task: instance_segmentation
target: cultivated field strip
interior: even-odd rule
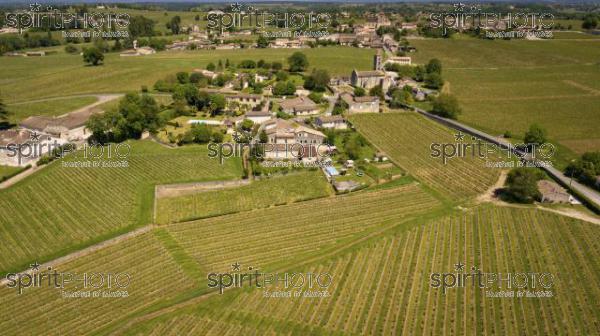
[[[352,195],[320,199],[260,210],[171,225],[167,226],[169,231],[183,249],[196,259],[203,268],[209,271],[227,270],[235,262],[253,266],[264,267],[272,263],[295,257],[303,253],[314,252],[324,247],[355,236],[361,232],[389,223],[399,222],[420,213],[425,213],[440,205],[439,201],[423,191],[419,186],[413,184],[385,190],[359,193]]]
[[[151,209],[152,184],[174,182],[186,182],[192,180],[202,180],[234,178],[241,174],[233,160],[221,167],[215,160],[209,159],[205,150],[169,150],[152,143],[133,142],[128,167],[122,168],[72,168],[62,167],[60,162],[56,162],[20,183],[8,189],[0,190],[0,259],[0,270],[16,269],[36,259],[53,255],[72,247],[139,223],[142,219],[142,212]]]
[[[191,334],[184,329],[189,321],[197,321],[217,334],[253,325],[267,331],[275,329],[278,334],[310,334],[387,335],[465,335],[548,334],[591,335],[600,333],[600,312],[596,307],[600,297],[600,239],[600,228],[596,225],[534,209],[502,208],[488,206],[468,211],[464,214],[445,217],[381,239],[328,261],[311,267],[307,272],[331,272],[334,281],[329,289],[333,296],[324,298],[267,298],[259,288],[231,291],[219,298],[211,299],[195,308],[195,313],[177,314],[140,326],[157,334],[170,328],[180,331],[180,335]],[[461,288],[448,288],[445,294],[439,289],[430,287],[430,273],[471,273],[473,266],[485,273],[553,273],[552,298],[496,298],[486,296],[486,291],[507,290],[506,286],[482,289],[471,283]],[[464,271],[457,272],[455,264],[464,263]]]
[[[62,296],[62,289],[50,287],[45,283],[43,287],[27,288],[20,296],[17,290],[5,287],[0,288],[0,312],[0,328],[3,334],[13,335],[22,334],[68,335],[80,335],[89,334],[126,315],[162,300],[169,299],[198,285],[196,279],[189,279],[165,249],[150,233],[147,233],[54,268],[59,272],[77,273],[80,279],[84,273],[110,273],[114,274],[127,273],[131,276],[130,285],[123,289],[128,291],[128,297],[69,298]],[[65,286],[64,292],[85,291],[90,289],[81,288],[82,281]],[[115,287],[109,290],[104,287],[105,291],[116,291]]]
[[[447,165],[443,163],[441,158],[431,158],[431,143],[443,143],[455,144],[457,142],[451,131],[419,115],[411,113],[402,114],[390,114],[380,115],[374,114],[354,115],[351,119],[358,129],[374,144],[388,155],[392,160],[430,186],[453,199],[462,199],[474,196],[487,190],[497,179],[499,172],[492,168],[485,168],[483,159],[471,156],[452,158],[448,160]],[[463,143],[474,143],[476,142],[466,135]]]
[[[220,190],[200,192],[190,195],[175,197],[159,198],[157,204],[157,217],[156,222],[160,224],[180,222],[186,219],[208,217],[222,214],[226,214],[278,205],[327,196],[330,192],[330,188],[323,174],[319,171],[307,171],[255,181],[248,185]]]

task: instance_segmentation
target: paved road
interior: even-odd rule
[[[593,203],[600,210],[600,193],[566,176],[560,171],[552,167],[548,167],[543,165],[539,167],[545,171],[551,176],[565,186],[572,190],[577,194],[581,195],[586,198],[588,202]],[[431,119],[450,127],[482,139],[506,149],[508,142],[503,141],[491,135],[451,119],[443,118],[425,111],[421,109],[413,107],[413,109]],[[519,150],[511,146],[510,149],[515,155],[533,163],[535,161],[527,157],[525,152]]]

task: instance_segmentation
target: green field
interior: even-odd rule
[[[497,169],[485,168],[483,159],[469,157],[451,159],[445,165],[440,158],[431,157],[430,144],[435,143],[455,143],[456,141],[452,132],[448,129],[415,113],[390,113],[381,115],[371,114],[353,115],[350,119],[361,133],[378,148],[387,154],[393,162],[422,181],[453,200],[464,200],[485,191],[496,182],[499,173]]]
[[[154,335],[178,335],[213,333],[223,335],[257,332],[261,334],[432,334],[437,335],[472,334],[594,334],[600,315],[593,303],[600,299],[600,289],[593,285],[600,280],[600,249],[597,243],[600,233],[599,226],[536,209],[483,206],[450,212],[415,183],[401,186],[319,199],[165,226],[56,267],[60,271],[83,272],[126,272],[134,276],[128,297],[105,299],[86,298],[72,299],[62,298],[60,289],[33,287],[17,298],[15,289],[0,288],[0,297],[19,304],[0,307],[2,315],[13,313],[12,318],[0,321],[0,328],[11,335],[17,331],[35,333],[52,328],[54,333]],[[269,272],[330,273],[333,277],[329,298],[266,298],[261,288],[229,289],[221,296],[206,288],[206,273],[228,271],[235,262]],[[449,288],[446,294],[430,285],[430,273],[453,273],[457,262],[465,263],[467,273],[473,265],[483,272],[506,273],[549,273],[553,275],[552,298],[486,298],[485,290],[474,287]]]
[[[253,182],[249,185],[215,191],[206,191],[184,196],[161,198],[157,200],[157,215],[156,222],[160,224],[177,222],[261,208],[327,196],[332,192],[322,172],[318,171],[308,171],[258,180]]]
[[[404,334],[459,335],[466,334],[489,335],[520,334],[597,334],[600,312],[593,306],[600,298],[600,289],[595,285],[600,279],[599,249],[596,242],[600,234],[598,226],[536,210],[484,207],[459,215],[445,217],[372,241],[361,248],[340,254],[328,261],[314,264],[301,271],[314,273],[329,272],[334,275],[329,298],[267,298],[260,289],[233,290],[190,307],[163,316],[130,329],[128,335],[183,335],[203,333],[236,334],[259,330],[259,334],[315,334],[392,335]],[[465,274],[474,266],[482,272],[505,273],[549,273],[553,275],[552,298],[487,298],[485,290],[500,291],[496,283],[486,290],[475,287],[449,288],[444,295],[441,289],[430,288],[430,273],[454,273],[457,261],[466,264]]]
[[[286,62],[287,57],[299,50],[287,49],[240,49],[236,50],[205,50],[177,52],[160,52],[156,54],[142,57],[121,57],[115,53],[105,54],[105,64],[101,66],[85,66],[80,55],[57,54],[44,57],[0,57],[0,91],[6,104],[48,97],[58,97],[77,94],[115,93],[131,91],[139,91],[142,84],[151,88],[156,81],[179,71],[191,71],[197,68],[202,68],[211,62],[216,63],[228,59],[235,63],[245,59]],[[370,49],[359,49],[348,47],[326,47],[328,48],[301,49],[307,56],[310,63],[309,68],[318,68],[327,69],[331,74],[349,76],[353,68],[367,70],[372,68],[372,56],[375,51]]]
[[[5,271],[24,268],[29,262],[47,260],[80,247],[130,229],[137,225],[147,224],[151,222],[154,184],[158,184],[238,178],[242,175],[240,161],[229,160],[223,165],[209,158],[205,147],[195,146],[179,149],[167,149],[151,142],[131,142],[131,153],[128,159],[129,167],[117,168],[83,168],[63,167],[61,162],[56,162],[8,189],[0,190],[0,206],[3,214],[0,219],[0,270]],[[68,156],[67,161],[87,161]]]
[[[58,116],[89,105],[97,101],[97,98],[93,97],[75,97],[71,98],[57,99],[36,102],[15,104],[13,105],[8,105],[7,108],[11,114],[10,117],[10,122],[16,123],[30,116],[37,116],[41,115],[46,116]]]
[[[2,305],[0,312],[4,317],[0,323],[0,328],[4,334],[18,334],[29,328],[32,333],[36,328],[38,333],[57,335],[62,334],[87,334],[129,313],[134,309],[142,309],[154,303],[174,298],[181,293],[197,287],[193,278],[191,278],[169,253],[170,252],[151,232],[142,235],[73,261],[58,266],[53,269],[61,272],[84,273],[128,273],[132,279],[127,289],[129,296],[124,298],[63,298],[60,290],[54,288],[41,290],[31,288],[18,295],[16,289],[10,289],[3,285],[0,289],[0,297],[24,304],[16,306]],[[72,292],[77,290],[76,285],[72,283],[65,286],[65,291]],[[37,321],[35,327],[25,321]]]
[[[333,254],[349,244],[404,223],[418,215],[439,212],[441,203],[414,184],[371,192],[359,192],[346,196],[329,197],[256,211],[216,217],[197,221],[170,225],[122,242],[55,268],[61,271],[80,272],[128,272],[132,277],[132,287],[128,299],[99,299],[91,298],[69,299],[61,298],[61,291],[53,288],[31,288],[18,297],[15,289],[0,287],[0,298],[20,302],[17,316],[0,321],[0,329],[11,334],[16,330],[41,331],[51,327],[55,333],[74,333],[81,334],[96,333],[130,319],[146,310],[168,305],[206,293],[206,273],[226,269],[236,261],[269,269],[321,257],[329,253]],[[0,310],[3,316],[12,308],[6,304]],[[53,324],[44,324],[49,318]],[[73,291],[73,285],[66,288]]]
[[[520,40],[500,41],[474,40],[415,40],[411,42],[420,50],[414,55],[419,63],[434,57],[440,58],[444,66],[444,77],[449,83],[449,90],[460,100],[464,113],[458,119],[494,135],[500,135],[509,130],[516,138],[522,138],[531,123],[538,123],[546,129],[551,142],[559,143],[566,150],[577,153],[587,150],[600,150],[600,119],[597,114],[600,98],[600,44],[598,40],[562,40],[530,41]],[[569,156],[568,152],[561,156]]]

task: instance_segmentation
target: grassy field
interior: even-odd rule
[[[191,71],[196,68],[202,68],[211,62],[216,63],[221,59],[224,63],[227,58],[236,63],[245,59],[286,62],[287,57],[299,50],[287,49],[240,49],[236,50],[206,50],[175,52],[160,52],[156,54],[142,57],[121,57],[116,53],[105,54],[105,65],[95,67],[84,65],[80,55],[59,54],[36,58],[0,57],[0,91],[6,104],[48,97],[58,97],[67,95],[97,93],[114,93],[140,90],[141,86],[145,85],[151,88],[157,80],[180,71]],[[310,63],[309,68],[327,69],[333,75],[349,75],[353,68],[365,70],[371,69],[374,50],[368,49],[357,49],[349,47],[326,47],[328,48],[301,49],[307,56]]]
[[[161,198],[157,200],[157,217],[156,222],[160,224],[177,222],[249,210],[290,203],[327,196],[332,192],[322,172],[318,171],[308,171],[254,181],[249,185],[215,191],[206,191],[184,196]]]
[[[450,159],[446,165],[441,159],[431,157],[430,144],[435,143],[455,143],[456,141],[452,132],[448,129],[415,113],[390,113],[381,115],[372,114],[353,115],[350,119],[360,132],[377,147],[388,155],[392,161],[422,181],[453,200],[463,200],[483,192],[496,182],[499,173],[496,169],[484,167],[484,159],[467,157]]]
[[[516,138],[522,138],[531,123],[538,123],[547,130],[550,141],[561,144],[565,150],[578,153],[588,150],[600,150],[600,119],[597,115],[597,107],[600,103],[600,43],[596,40],[563,40],[529,41],[521,40],[499,41],[473,40],[450,41],[440,40],[416,40],[412,42],[419,50],[415,57],[419,63],[434,57],[440,58],[444,66],[444,77],[449,83],[450,92],[458,97],[465,112],[458,119],[495,135],[503,134],[508,129]]]
[[[78,247],[92,243],[151,221],[154,184],[200,181],[237,178],[241,176],[241,165],[238,160],[230,160],[223,166],[218,161],[209,159],[205,148],[193,146],[181,149],[166,149],[155,143],[143,141],[131,143],[131,153],[128,159],[129,167],[117,168],[83,168],[63,167],[61,162],[56,162],[8,189],[0,190],[0,206],[3,214],[0,219],[0,270],[5,271],[25,268],[27,264],[35,260],[39,262],[61,255]],[[86,161],[86,159],[69,157],[68,161]]]
[[[600,312],[593,306],[600,298],[600,289],[595,285],[600,279],[599,248],[596,242],[600,236],[600,229],[595,225],[533,209],[482,207],[463,214],[445,217],[375,240],[325,262],[312,265],[301,271],[315,273],[329,272],[334,275],[329,298],[268,298],[261,289],[233,290],[207,300],[188,309],[183,309],[130,329],[128,335],[183,335],[205,333],[231,335],[258,330],[262,334],[326,334],[379,335],[416,334],[451,335],[471,334],[486,335],[522,334],[597,334]],[[465,263],[464,273],[470,273],[472,266],[485,273],[549,273],[553,275],[552,298],[499,298],[487,297],[486,290],[499,291],[498,282],[483,290],[470,283],[462,288],[448,288],[444,295],[440,289],[430,287],[430,273],[458,273],[454,265],[459,262]]]
[[[91,104],[97,101],[97,98],[93,97],[74,97],[68,98],[51,100],[36,102],[8,105],[7,108],[11,114],[9,119],[11,123],[16,123],[30,116],[38,115],[51,116],[58,116],[64,114]]]

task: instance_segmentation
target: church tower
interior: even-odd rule
[[[382,68],[382,58],[381,49],[378,49],[376,54],[374,56],[374,70],[381,70]]]

